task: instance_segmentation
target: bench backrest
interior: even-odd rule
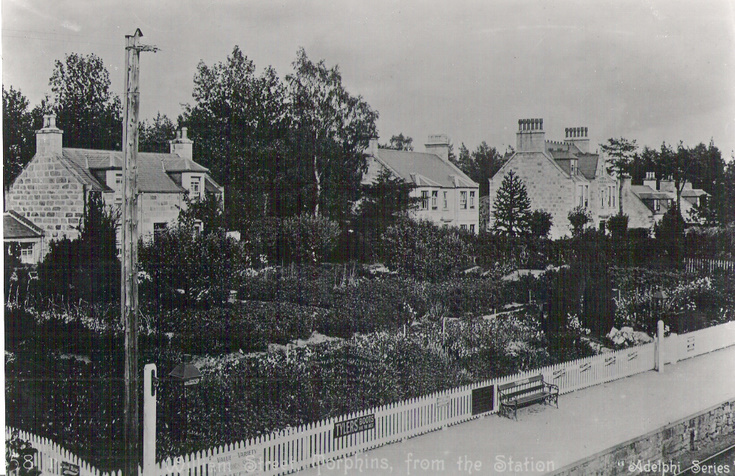
[[[506,384],[501,385],[497,388],[501,392],[506,392],[513,389],[524,386],[528,385],[534,388],[533,384],[543,384],[543,375],[542,374],[517,381]]]

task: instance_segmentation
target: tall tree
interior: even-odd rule
[[[352,96],[343,85],[341,74],[337,66],[327,67],[323,59],[315,64],[307,56],[305,50],[301,47],[293,64],[293,72],[286,77],[288,86],[290,113],[292,124],[292,151],[301,171],[305,173],[306,185],[305,204],[315,216],[325,211],[334,219],[342,219],[348,215],[352,204],[358,197],[360,180],[366,166],[364,152],[371,138],[377,135],[376,121],[379,115],[359,96]]]
[[[393,135],[390,140],[389,144],[381,145],[381,148],[396,150],[407,151],[413,151],[414,149],[412,144],[414,140],[408,136],[404,136],[401,132],[397,135]]]
[[[498,191],[495,200],[492,213],[494,220],[493,228],[498,233],[513,236],[517,236],[528,234],[530,225],[529,221],[531,211],[530,202],[525,185],[521,179],[511,170],[504,178]]]
[[[723,176],[723,188],[721,206],[719,215],[721,224],[727,225],[735,223],[735,160],[731,159],[727,164]]]
[[[662,177],[673,181],[676,195],[676,208],[681,211],[681,196],[686,183],[694,181],[702,168],[701,166],[707,152],[706,147],[702,144],[690,149],[680,142],[676,150],[665,143],[662,144],[660,152],[658,156],[658,168]]]
[[[33,133],[33,123],[28,100],[22,93],[11,86],[7,91],[3,85],[2,91],[3,107],[3,165],[4,187],[6,191],[32,157],[35,151],[35,145]]]
[[[144,152],[168,153],[170,149],[169,141],[175,138],[176,132],[176,127],[168,117],[158,112],[156,116],[151,123],[145,120],[139,123],[139,151]]]
[[[491,147],[484,141],[471,153],[463,143],[460,147],[458,157],[455,164],[473,180],[480,185],[479,193],[481,197],[487,195],[489,191],[489,180],[502,166],[507,160],[499,153],[495,147]]]
[[[646,176],[650,172],[657,172],[658,151],[645,145],[640,154],[636,154],[631,162],[629,170],[633,184],[642,184]]]
[[[194,154],[198,162],[210,169],[215,179],[226,188],[225,212],[228,229],[246,230],[250,223],[265,215],[279,214],[280,193],[289,190],[282,178],[289,170],[284,164],[287,123],[285,88],[272,68],[268,67],[258,77],[254,64],[236,45],[226,60],[210,66],[200,61],[194,78],[193,105],[187,105],[179,123],[188,125],[190,138],[194,141]]]
[[[636,156],[637,145],[635,140],[631,141],[621,137],[622,138],[609,138],[607,144],[601,144],[601,149],[607,157],[606,162],[606,168],[608,173],[616,177],[618,181],[618,189],[619,193],[618,200],[619,214],[623,215],[623,179],[630,171],[630,167]]]
[[[67,55],[64,61],[56,61],[49,82],[52,92],[50,108],[57,116],[57,123],[64,132],[64,146],[69,147],[116,150],[122,147],[122,109],[120,98],[111,92],[109,74],[101,58],[93,54],[83,55],[73,53]]]
[[[362,197],[356,215],[354,226],[362,235],[365,241],[372,250],[375,257],[381,257],[386,256],[382,247],[384,234],[388,227],[392,226],[402,217],[408,217],[408,211],[417,208],[420,197],[410,197],[410,192],[414,189],[414,185],[392,175],[389,171],[384,169],[378,175],[374,183],[362,186]]]

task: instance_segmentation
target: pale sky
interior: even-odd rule
[[[142,43],[160,47],[158,54],[143,53],[141,61],[141,119],[151,119],[159,110],[175,121],[183,103],[192,102],[193,77],[200,59],[209,65],[224,60],[237,44],[260,70],[271,64],[283,79],[301,45],[312,60],[324,59],[328,65],[338,64],[349,92],[362,96],[380,115],[378,126],[382,143],[400,132],[411,136],[420,152],[428,134],[447,133],[457,150],[462,142],[472,150],[483,140],[501,150],[514,144],[518,118],[543,118],[547,139],[563,140],[565,127],[588,126],[592,145],[620,136],[654,147],[682,141],[691,146],[713,139],[728,160],[735,146],[735,0],[578,0],[448,0],[404,1],[374,0],[287,1],[277,0],[159,1],[2,0],[2,82],[21,90],[35,106],[49,89],[48,82],[55,61],[72,52],[100,55],[110,72],[114,90],[122,96],[125,36],[140,28],[144,35]]]

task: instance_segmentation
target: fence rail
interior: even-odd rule
[[[735,261],[710,259],[690,258],[685,258],[685,267],[686,271],[690,272],[705,271],[713,274],[715,270],[720,270],[735,273]]]
[[[249,440],[220,446],[177,458],[158,462],[151,476],[193,476],[274,475],[285,474],[443,428],[498,411],[497,386],[543,373],[545,381],[557,384],[562,394],[655,369],[655,342],[644,345],[589,357],[435,393],[428,395],[287,429]],[[670,336],[664,339],[665,362],[675,362],[735,344],[735,321],[686,334]],[[39,449],[39,467],[53,475],[63,476],[58,461],[69,461],[80,466],[79,476],[120,476],[120,472],[101,473],[53,443],[22,431],[21,436]]]

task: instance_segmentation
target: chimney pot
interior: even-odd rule
[[[36,154],[41,155],[60,155],[63,151],[62,145],[63,131],[56,127],[56,114],[48,114],[43,116],[43,128],[37,131],[36,132]]]
[[[428,153],[433,153],[438,156],[447,163],[449,160],[449,146],[450,142],[448,136],[445,134],[433,134],[428,136],[427,144],[425,142],[425,148]]]

